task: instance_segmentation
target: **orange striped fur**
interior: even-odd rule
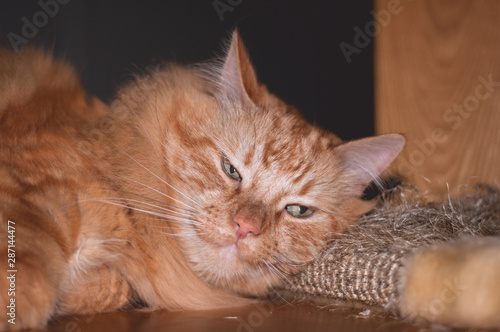
[[[345,143],[335,136],[306,122],[296,110],[268,92],[258,80],[236,31],[225,56],[219,63],[201,68],[166,66],[152,74],[138,78],[124,87],[110,107],[86,95],[78,77],[71,67],[39,51],[26,49],[17,54],[4,50],[0,52],[0,271],[7,271],[7,222],[15,221],[16,281],[16,325],[8,323],[4,315],[0,324],[1,328],[41,327],[53,316],[111,311],[129,308],[140,302],[152,309],[206,309],[245,304],[281,285],[286,277],[317,256],[327,242],[333,239],[371,206],[359,199],[364,188],[387,167],[404,146],[404,139],[396,134]],[[0,279],[1,306],[9,305],[8,280]],[[308,217],[292,216],[290,206],[306,213],[315,211]]]

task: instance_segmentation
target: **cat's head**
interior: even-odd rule
[[[159,97],[150,96],[149,105],[162,105],[167,97],[177,109],[163,119],[165,123],[163,148],[165,189],[172,198],[168,203],[177,206],[173,226],[184,253],[195,272],[210,284],[245,294],[261,294],[304,266],[321,252],[327,242],[335,238],[353,222],[356,217],[367,211],[366,204],[360,198],[366,186],[386,168],[403,148],[405,140],[401,135],[387,135],[345,143],[334,135],[310,124],[292,107],[271,94],[259,83],[240,38],[235,31],[225,57],[218,64],[205,69],[201,79],[191,88],[184,88],[175,92],[164,91]],[[184,84],[192,79],[181,78],[168,86]],[[182,75],[172,71],[170,75]]]

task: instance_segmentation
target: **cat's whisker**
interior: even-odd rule
[[[198,213],[198,211],[191,207],[189,209],[184,207],[180,207],[175,205],[166,203],[160,200],[155,199],[146,196],[131,192],[124,191],[123,193],[133,196],[136,196],[163,206],[166,208],[170,208],[170,212],[181,213],[185,213],[185,215],[193,215]],[[170,199],[175,200],[167,195],[155,189],[140,182],[132,180],[126,179],[124,178],[125,181],[130,181],[153,190]],[[119,201],[129,200],[131,201],[133,200],[128,198],[122,197],[116,197],[114,198],[112,197],[108,199],[115,199]],[[137,202],[148,204],[152,204],[145,201],[141,201],[137,200]],[[110,189],[108,188],[99,188],[105,191]],[[81,199],[78,201],[82,202],[85,201]],[[157,208],[162,208],[161,206]]]
[[[163,213],[159,213],[152,211],[133,207],[127,206],[127,205],[107,200],[99,199],[91,199],[92,201],[96,201],[104,203],[131,209],[135,211],[141,212],[159,217],[166,221],[170,222],[174,222],[185,223],[194,224],[198,223],[199,225],[199,222],[193,219],[183,218],[181,218]]]
[[[180,216],[168,215],[160,213],[158,213],[159,220],[166,221],[166,222],[173,221],[179,221],[185,223],[183,224],[202,226],[203,224],[199,221],[194,218],[190,217],[184,217]]]
[[[290,271],[288,271],[281,266],[281,263],[271,263],[270,261],[271,266],[273,266],[276,271],[279,272],[280,277],[281,275],[282,280],[288,283],[289,284],[291,284],[291,282],[289,278],[293,277],[295,273]]]
[[[182,204],[187,206],[190,208],[189,210],[184,208],[178,207],[175,208],[182,209],[183,209],[189,212],[194,211],[195,211],[193,207],[172,197],[159,190],[140,182],[133,180],[129,180],[127,181],[133,182],[139,185],[149,189],[167,198]],[[167,204],[165,205],[169,205],[171,204]]]
[[[166,207],[171,208],[178,210],[183,211],[189,214],[195,214],[199,212],[196,209],[192,208],[181,207],[171,204],[166,203],[160,200],[159,200],[146,196],[135,193],[127,192],[127,194],[134,196],[140,197],[141,198],[155,203]],[[170,199],[174,200],[173,198],[160,191],[158,191],[161,195]],[[155,189],[148,186],[139,182],[135,182],[138,184],[151,189],[151,190],[155,190]]]
[[[292,304],[284,298],[280,293],[280,292],[276,290],[272,283],[270,283],[266,278],[266,284],[267,284],[269,289],[275,294],[283,301],[288,304]],[[277,276],[275,272],[268,268],[269,273],[270,272],[272,277],[279,283],[279,282],[283,280],[278,276]],[[265,273],[262,267],[260,265],[259,268],[262,274],[266,274]]]
[[[278,275],[277,274],[275,270],[270,266],[267,260],[264,260],[264,264],[265,263],[267,267],[267,272],[268,270],[275,281],[279,282],[283,279]],[[265,273],[263,269],[262,266],[259,266],[260,271],[261,269],[262,274],[266,274]],[[271,284],[268,282],[266,283],[272,288]]]
[[[159,220],[169,222],[174,222],[182,224],[192,225],[196,225],[201,226],[202,224],[198,221],[194,219],[190,218],[178,217],[174,216],[170,216],[166,215],[164,216],[160,214],[155,215],[157,216]]]
[[[174,186],[163,179],[133,157],[128,153],[121,148],[120,151],[145,170],[166,185],[194,204],[203,209],[203,206],[182,192]],[[126,180],[131,181],[148,188],[166,197],[186,206],[192,209],[194,207],[184,202],[176,199],[163,193],[160,191],[149,186],[139,182],[134,182],[136,181],[128,179]]]
[[[237,272],[236,270],[236,275],[237,279],[238,279],[244,282],[246,280],[246,276],[243,272],[238,270]],[[218,278],[221,280],[226,279],[221,276]]]
[[[163,183],[165,184],[177,192],[184,197],[198,205],[199,207],[203,208],[201,205],[181,192],[172,185],[167,182],[155,174],[150,170],[146,167],[137,161],[132,157],[125,152],[123,152],[132,159],[147,171],[158,179]],[[169,199],[186,206],[191,209],[195,208],[187,203],[174,198],[150,186],[140,182],[133,180],[130,179],[126,179],[126,180],[137,184],[147,188]]]
[[[179,216],[185,216],[189,217],[193,215],[189,213],[181,212],[177,211],[170,208],[161,207],[154,204],[148,203],[146,202],[133,199],[123,198],[115,198],[114,199],[119,200],[124,200],[128,202],[135,203],[137,203],[152,207],[162,211],[173,213]],[[113,199],[113,198],[108,198],[109,199]],[[107,198],[103,198],[103,199],[107,199]],[[169,206],[172,207],[174,206]]]
[[[183,230],[182,232],[178,232],[174,234],[170,234],[173,235],[184,236],[189,237],[187,236],[197,237],[200,235],[205,235],[209,233],[205,232],[200,232],[192,230],[190,231]],[[164,229],[170,229],[172,228],[168,226],[152,225],[151,228]],[[163,233],[167,234],[166,232]]]
[[[284,253],[278,252],[277,254],[282,257],[283,258],[281,258],[276,255],[272,255],[272,257],[280,262],[280,263],[288,265],[293,267],[302,266],[306,265],[309,261],[301,260],[296,260],[288,257],[283,254]]]
[[[269,290],[271,290],[283,301],[288,304],[290,304],[290,302],[285,299],[275,288],[273,284],[274,283],[269,282],[266,277],[265,281],[268,286]],[[273,278],[276,282],[280,283],[283,280],[278,276],[277,276],[275,272],[268,268],[268,270]],[[259,266],[260,272],[261,270],[262,275],[265,275],[266,273],[262,267],[263,266]]]
[[[164,235],[178,237],[183,238],[181,237],[190,238],[196,238],[197,236],[197,234],[184,234],[170,233],[162,231],[158,232]]]
[[[123,204],[119,203],[123,201],[127,201],[130,199],[112,198],[100,198],[101,202],[112,204],[119,206],[130,208],[130,209],[149,213],[147,214],[152,214],[156,215],[160,217],[168,217],[169,219],[174,218],[182,219],[191,221],[196,222],[191,215],[186,214],[173,210],[160,207],[144,202],[133,200],[132,201],[138,202],[142,204],[156,207],[157,211],[149,209],[147,211],[145,208],[139,210],[139,207],[137,207]],[[92,201],[97,201],[94,199],[89,199]]]
[[[291,282],[288,277],[291,276],[291,273],[289,273],[285,272],[282,268],[277,265],[270,262],[266,260],[264,260],[264,262],[268,267],[270,271],[274,271],[275,275],[281,280],[291,284]]]
[[[193,225],[198,224],[196,225],[201,225],[199,222],[193,219],[182,218],[170,217],[166,217],[158,216],[159,218],[159,220],[169,222],[175,222],[179,224],[186,224]]]
[[[203,206],[191,198],[186,195],[169,183],[157,175],[138,161],[127,153],[125,152],[126,155],[152,175],[158,179],[163,183],[190,201],[195,204],[199,207],[203,209]],[[187,204],[187,203],[179,201],[180,202],[192,208],[192,207]]]
[[[278,268],[275,264],[272,263],[267,260],[264,260],[264,262],[267,266],[270,272],[271,271],[277,278],[278,276],[279,280],[283,280],[286,279],[286,278],[282,270]]]

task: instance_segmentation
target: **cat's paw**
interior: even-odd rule
[[[132,297],[132,288],[122,275],[116,270],[106,265],[102,265],[93,269],[76,276],[71,280],[71,287],[65,287],[58,300],[57,309],[57,315],[90,314],[116,311],[125,307],[130,301]]]
[[[399,309],[402,316],[412,320],[458,327],[481,327],[485,328],[500,327],[500,238],[482,238],[472,237],[463,240],[422,249],[413,254],[405,263],[399,288],[400,300]]]

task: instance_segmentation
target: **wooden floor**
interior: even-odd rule
[[[381,314],[376,314],[368,317],[359,314],[363,310],[350,308],[318,308],[307,304],[293,305],[283,305],[263,304],[250,307],[198,312],[170,312],[160,311],[148,313],[144,312],[124,312],[92,316],[68,317],[51,322],[45,331],[60,332],[141,331],[180,331],[184,332],[195,331],[222,331],[240,332],[263,331],[335,331],[344,332],[357,331],[361,332],[380,331],[408,332],[427,331],[443,331],[442,328],[423,327],[409,324]]]

